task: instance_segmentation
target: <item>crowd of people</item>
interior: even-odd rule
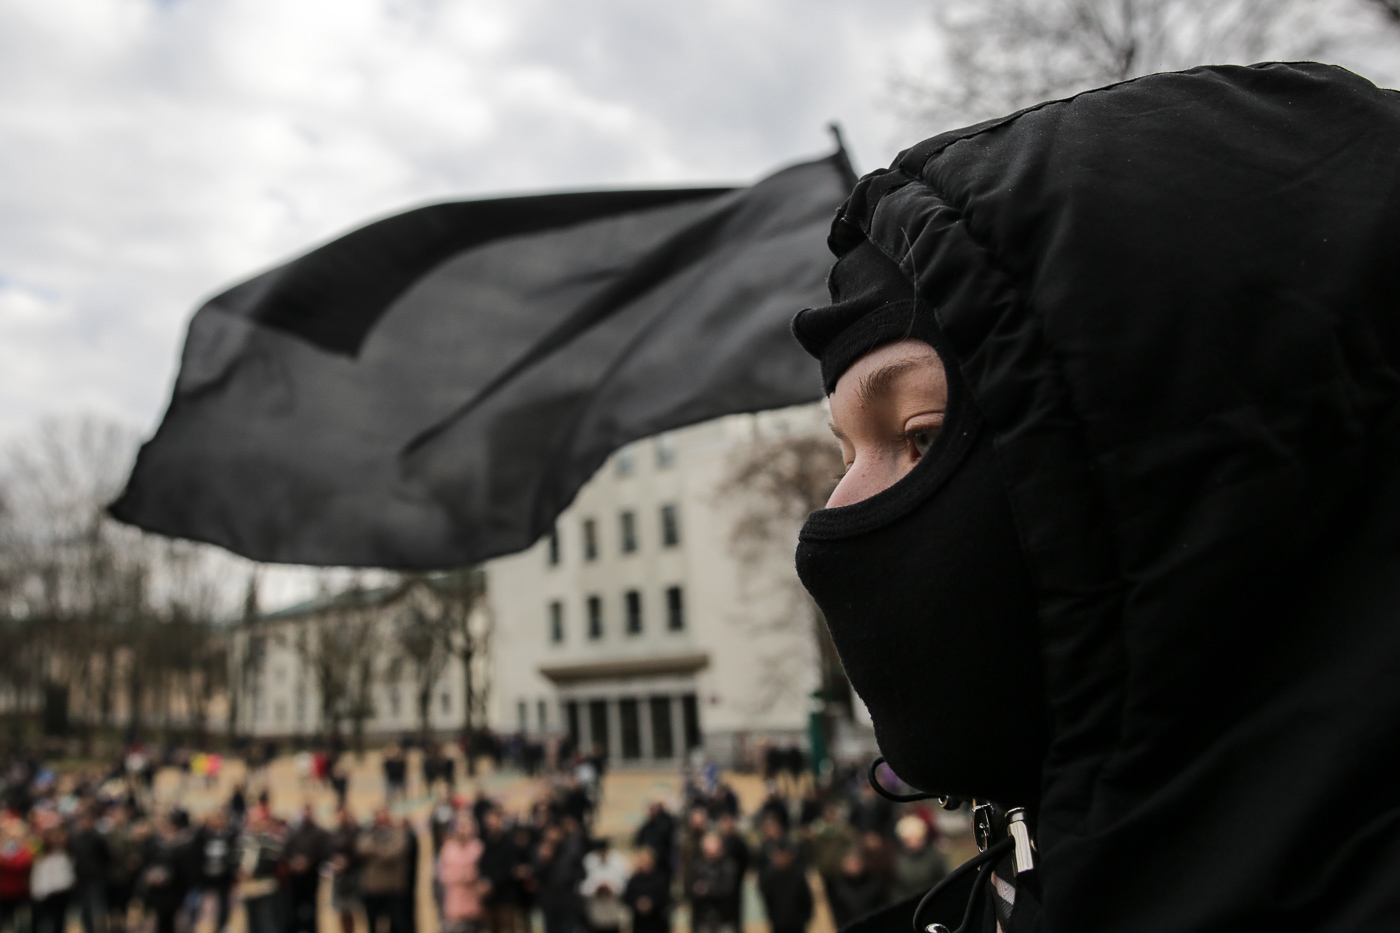
[[[511,813],[487,796],[459,797],[447,757],[424,752],[422,789],[436,795],[421,826],[394,811],[404,792],[407,756],[394,746],[384,751],[385,795],[366,822],[347,806],[341,785],[334,817],[323,825],[310,805],[288,820],[273,811],[267,790],[251,798],[240,785],[223,804],[193,816],[177,805],[156,803],[149,762],[128,759],[107,772],[57,773],[30,759],[11,762],[0,779],[0,933],[61,933],[72,916],[86,933],[188,933],[197,927],[222,933],[240,903],[249,933],[317,933],[322,885],[329,885],[329,904],[343,933],[354,933],[362,916],[371,933],[418,933],[421,885],[427,882],[443,933],[526,933],[540,924],[547,933],[667,933],[684,906],[695,933],[737,933],[754,912],[744,900],[755,888],[771,933],[801,933],[811,924],[819,897],[824,897],[838,925],[935,883],[946,872],[934,815],[924,807],[896,807],[846,771],[819,785],[800,772],[767,782],[767,796],[752,814],[742,813],[738,796],[713,767],[687,777],[682,801],[653,800],[635,834],[611,839],[594,831],[605,763],[601,757],[575,755],[574,765],[555,775],[527,812]],[[298,762],[303,778],[330,781],[341,767],[333,761]],[[419,879],[419,865],[431,866],[431,878]],[[432,846],[431,860],[420,857],[420,846]]]

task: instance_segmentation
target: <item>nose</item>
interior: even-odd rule
[[[902,475],[892,458],[880,456],[874,452],[858,452],[851,466],[833,491],[826,504],[827,509],[857,504],[892,486]]]

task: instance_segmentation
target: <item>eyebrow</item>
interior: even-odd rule
[[[891,383],[902,374],[930,360],[930,354],[923,354],[918,356],[902,358],[883,365],[860,379],[855,392],[860,405],[871,405],[888,390]]]

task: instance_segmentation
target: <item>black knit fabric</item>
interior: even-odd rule
[[[974,401],[986,431],[925,507],[938,508],[964,470],[999,477],[1032,581],[1051,734],[1043,763],[1038,831],[1043,933],[1400,930],[1400,789],[1391,759],[1400,741],[1400,202],[1400,96],[1332,66],[1297,63],[1208,68],[1141,78],[930,139],[861,181],[834,224],[830,242],[841,257],[869,243],[904,273],[937,321],[942,357]],[[874,713],[882,744],[901,747],[897,769],[938,779],[967,763],[944,764],[948,743],[900,720],[894,696],[923,693],[953,655],[997,650],[962,631],[948,653],[903,616],[882,614],[884,594],[873,586],[842,609],[880,640],[887,629],[918,649],[914,659],[891,648]],[[802,313],[793,328],[819,356],[856,322],[819,310]],[[908,566],[889,550],[885,589],[913,586],[934,569]],[[1014,568],[985,584],[1017,585]]]

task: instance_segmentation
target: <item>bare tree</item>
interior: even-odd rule
[[[201,728],[215,694],[223,689],[221,658],[225,639],[214,623],[226,613],[226,596],[212,548],[150,536],[109,519],[104,509],[121,487],[135,451],[136,433],[119,424],[90,416],[47,420],[9,445],[0,464],[5,509],[0,530],[0,620],[14,635],[6,664],[0,666],[9,710],[32,715],[41,704],[52,712],[74,711],[87,739],[92,726],[114,727],[118,710],[124,706],[128,728],[139,731],[149,713],[171,730],[178,720]]]
[[[379,643],[379,633],[373,612],[369,609],[363,587],[357,580],[332,608],[315,613],[298,626],[295,646],[303,664],[311,673],[318,691],[321,728],[335,743],[339,738],[343,721],[350,719],[357,749],[363,746],[363,724],[373,713],[371,690],[373,679],[372,660]]]
[[[476,775],[475,739],[483,730],[490,686],[489,675],[490,642],[493,630],[492,620],[485,602],[486,588],[486,573],[478,566],[438,575],[432,583],[440,600],[450,648],[460,663],[463,680],[463,734],[467,741],[466,769],[469,775]]]
[[[420,735],[425,741],[430,733],[431,704],[435,690],[452,656],[451,629],[446,605],[421,591],[427,587],[422,577],[411,576],[402,585],[402,605],[395,614],[394,633],[401,658],[409,664],[414,687],[415,703]]]
[[[1310,58],[1319,56],[1331,42],[1320,22],[1325,4],[1319,0],[937,0],[933,13],[943,47],[942,59],[922,73],[898,75],[894,85],[901,108],[912,121],[938,130],[995,117],[1034,104],[1149,73],[1183,69],[1202,64],[1248,63],[1272,57]],[[1400,6],[1395,0],[1371,0],[1387,7]]]
[[[738,503],[738,514],[731,531],[730,545],[741,566],[750,568],[771,567],[775,559],[790,566],[798,528],[809,513],[823,507],[838,480],[842,467],[840,451],[831,439],[809,435],[784,435],[757,439],[737,451],[717,492],[721,499]],[[849,717],[851,710],[851,690],[822,615],[793,574],[768,575],[781,592],[776,592],[781,610],[776,617],[752,623],[769,630],[801,631],[809,635],[814,646],[819,688],[829,710]],[[770,704],[792,690],[794,681],[805,678],[804,659],[787,652],[769,659],[770,675],[765,682],[769,690],[760,701]]]

